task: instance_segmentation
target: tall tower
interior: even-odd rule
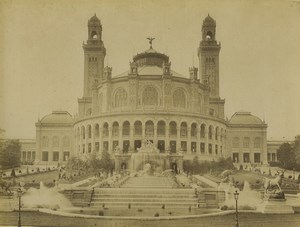
[[[219,54],[221,46],[217,42],[215,38],[216,36],[216,23],[214,19],[208,15],[203,21],[202,30],[202,39],[199,46],[198,51],[199,64],[200,72],[200,76],[202,83],[209,85],[210,89],[210,98],[219,98]]]
[[[103,43],[102,39],[102,26],[100,21],[95,14],[94,16],[89,19],[88,24],[88,38],[87,42],[83,44],[84,56],[84,93],[82,97],[87,98],[92,96],[92,87],[94,83],[98,83],[103,79],[104,59],[106,54],[106,50]]]

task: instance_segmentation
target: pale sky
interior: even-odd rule
[[[169,55],[173,70],[188,77],[188,68],[193,65],[199,67],[197,51],[201,37],[201,28],[203,20],[208,13],[217,21],[217,30],[216,39],[221,42],[220,63],[220,96],[226,100],[225,113],[229,119],[235,111],[245,110],[265,120],[268,125],[268,139],[292,138],[300,132],[300,1],[232,0],[211,0],[207,1],[193,0],[188,1],[178,0],[128,0],[70,1],[64,0],[42,1],[1,0],[0,7],[0,127],[6,130],[5,138],[35,138],[35,121],[54,110],[67,110],[73,115],[77,113],[77,99],[83,95],[83,57],[82,42],[87,39],[87,20],[96,13],[103,26],[103,39],[107,52],[105,63],[113,67],[113,77],[129,69],[129,63],[134,55],[149,48],[146,38],[152,36],[156,38],[153,44],[154,49]]]

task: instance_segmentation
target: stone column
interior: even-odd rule
[[[113,146],[112,135],[112,131],[113,127],[109,126],[108,129],[108,134],[109,132],[108,137],[108,152],[112,154],[113,152]]]
[[[134,125],[130,125],[130,146],[132,149],[133,151],[134,149]]]
[[[192,153],[191,146],[191,127],[188,127],[187,130],[187,152],[188,154]]]
[[[157,140],[157,125],[154,125],[154,139],[153,143],[156,148],[157,148],[158,141]]]
[[[181,141],[180,137],[181,139],[180,130],[180,125],[179,128],[177,123],[177,132],[176,147],[176,151],[180,148],[181,144],[181,142],[179,141]]]
[[[208,128],[205,128],[205,152],[203,152],[207,155],[209,155],[209,143],[208,132]]]
[[[118,139],[118,145],[121,150],[123,150],[122,134],[122,132],[123,126],[119,126]]]
[[[145,140],[145,123],[142,122],[142,140]]]
[[[197,135],[196,133],[197,142],[196,145],[197,143],[196,147],[197,145],[197,152],[200,154],[201,153],[200,148],[201,143],[200,140],[200,129],[201,128],[197,127],[196,131]]]

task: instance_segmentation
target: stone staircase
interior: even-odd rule
[[[198,207],[198,199],[193,189],[181,189],[169,188],[165,189],[161,188],[95,188],[90,205],[92,207],[126,207],[131,206],[131,208],[154,207],[160,207],[164,206],[169,208],[172,207],[183,208],[190,207],[194,208]]]
[[[123,184],[121,188],[95,188],[93,192],[92,198],[90,204],[91,207],[127,207],[136,208],[151,207],[180,208],[187,208],[189,207],[194,208],[198,207],[198,199],[195,193],[195,190],[190,188],[177,188],[177,184],[170,177],[164,177],[144,176],[142,177],[131,177]]]
[[[172,188],[177,187],[177,185],[172,178],[168,177],[162,177],[148,176],[145,176],[141,177],[132,177],[127,180],[122,186],[122,188]]]

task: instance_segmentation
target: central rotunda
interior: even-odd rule
[[[95,14],[88,22],[88,41],[83,44],[84,56],[84,90],[83,97],[78,99],[79,111],[74,123],[75,135],[75,150],[78,156],[83,156],[93,152],[100,154],[105,150],[111,153],[113,157],[119,156],[116,169],[127,167],[129,160],[128,155],[137,152],[145,140],[151,142],[161,154],[182,154],[183,159],[193,159],[196,154],[200,160],[216,160],[226,154],[226,122],[224,118],[224,106],[225,100],[219,97],[219,60],[220,44],[215,40],[216,28],[215,20],[208,15],[203,22],[202,29],[202,38],[198,51],[200,74],[198,78],[198,69],[194,67],[189,68],[189,77],[181,75],[171,70],[171,63],[168,56],[153,49],[152,44],[153,38],[149,38],[151,48],[134,56],[130,64],[129,70],[117,76],[112,76],[112,68],[104,65],[104,60],[106,52],[102,38],[102,24]],[[180,159],[173,159],[175,163]]]

